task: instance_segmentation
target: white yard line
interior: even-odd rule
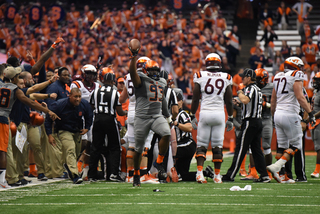
[[[151,203],[147,202],[145,203],[141,202],[137,203],[124,203],[120,202],[122,203],[2,203],[1,206],[63,206],[70,205],[68,206],[81,205],[171,205],[178,206],[176,205],[185,206],[270,206],[297,207],[320,207],[320,205],[302,204],[252,204],[246,203],[248,204],[236,203]]]

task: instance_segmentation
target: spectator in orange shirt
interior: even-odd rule
[[[244,71],[243,68],[240,68],[237,73],[237,74],[234,75],[232,79],[232,87],[233,97],[237,97],[238,95],[237,96],[237,91],[239,90],[238,88],[240,83],[242,83],[242,77],[240,76],[243,72]]]
[[[216,26],[222,29],[222,31],[225,31],[227,28],[227,24],[225,18],[223,18],[222,13],[222,11],[220,11],[219,10],[218,15],[216,19]]]
[[[260,49],[260,52],[263,53],[263,51],[260,46],[261,46],[260,43],[260,41],[258,40],[255,41],[255,46],[250,49],[250,54],[253,55],[256,53],[256,49]]]
[[[69,21],[73,21],[73,22],[77,21],[77,20],[80,16],[80,12],[75,10],[77,9],[76,8],[74,3],[73,2],[70,6],[70,12],[67,13],[67,20]]]
[[[307,44],[305,44],[302,46],[302,50],[305,55],[306,59],[306,60],[310,66],[316,62],[316,54],[317,54],[319,50],[317,45],[312,43],[312,38],[310,35],[307,41]]]

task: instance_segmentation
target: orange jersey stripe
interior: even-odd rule
[[[81,88],[80,84],[76,81],[71,82],[73,83],[79,88]]]

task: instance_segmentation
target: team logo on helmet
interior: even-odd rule
[[[288,69],[295,70],[301,70],[303,68],[304,64],[302,60],[298,57],[290,57],[286,59],[284,63],[284,67]]]
[[[215,70],[217,69],[221,69],[221,59],[219,55],[215,53],[211,53],[207,55],[205,59],[206,69],[210,70],[215,69]]]

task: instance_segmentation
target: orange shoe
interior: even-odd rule
[[[247,170],[241,169],[240,168],[239,176],[244,177],[248,176],[247,172],[245,171]]]
[[[148,177],[155,181],[158,181],[159,179],[152,175],[153,174],[148,174]]]
[[[159,182],[157,181],[155,181],[151,178],[149,178],[148,174],[146,174],[140,177],[140,181],[141,183],[150,184],[159,184]]]
[[[179,178],[176,170],[175,167],[172,167],[171,170],[172,178],[172,182],[178,182],[179,180]]]
[[[38,177],[37,171],[30,171],[28,177]]]
[[[281,180],[281,183],[284,183],[291,184],[296,182],[294,180],[289,178],[287,175],[287,174],[280,176]]]
[[[259,179],[259,176],[256,174],[249,174],[249,175],[243,178],[240,179],[242,180],[250,180]]]

